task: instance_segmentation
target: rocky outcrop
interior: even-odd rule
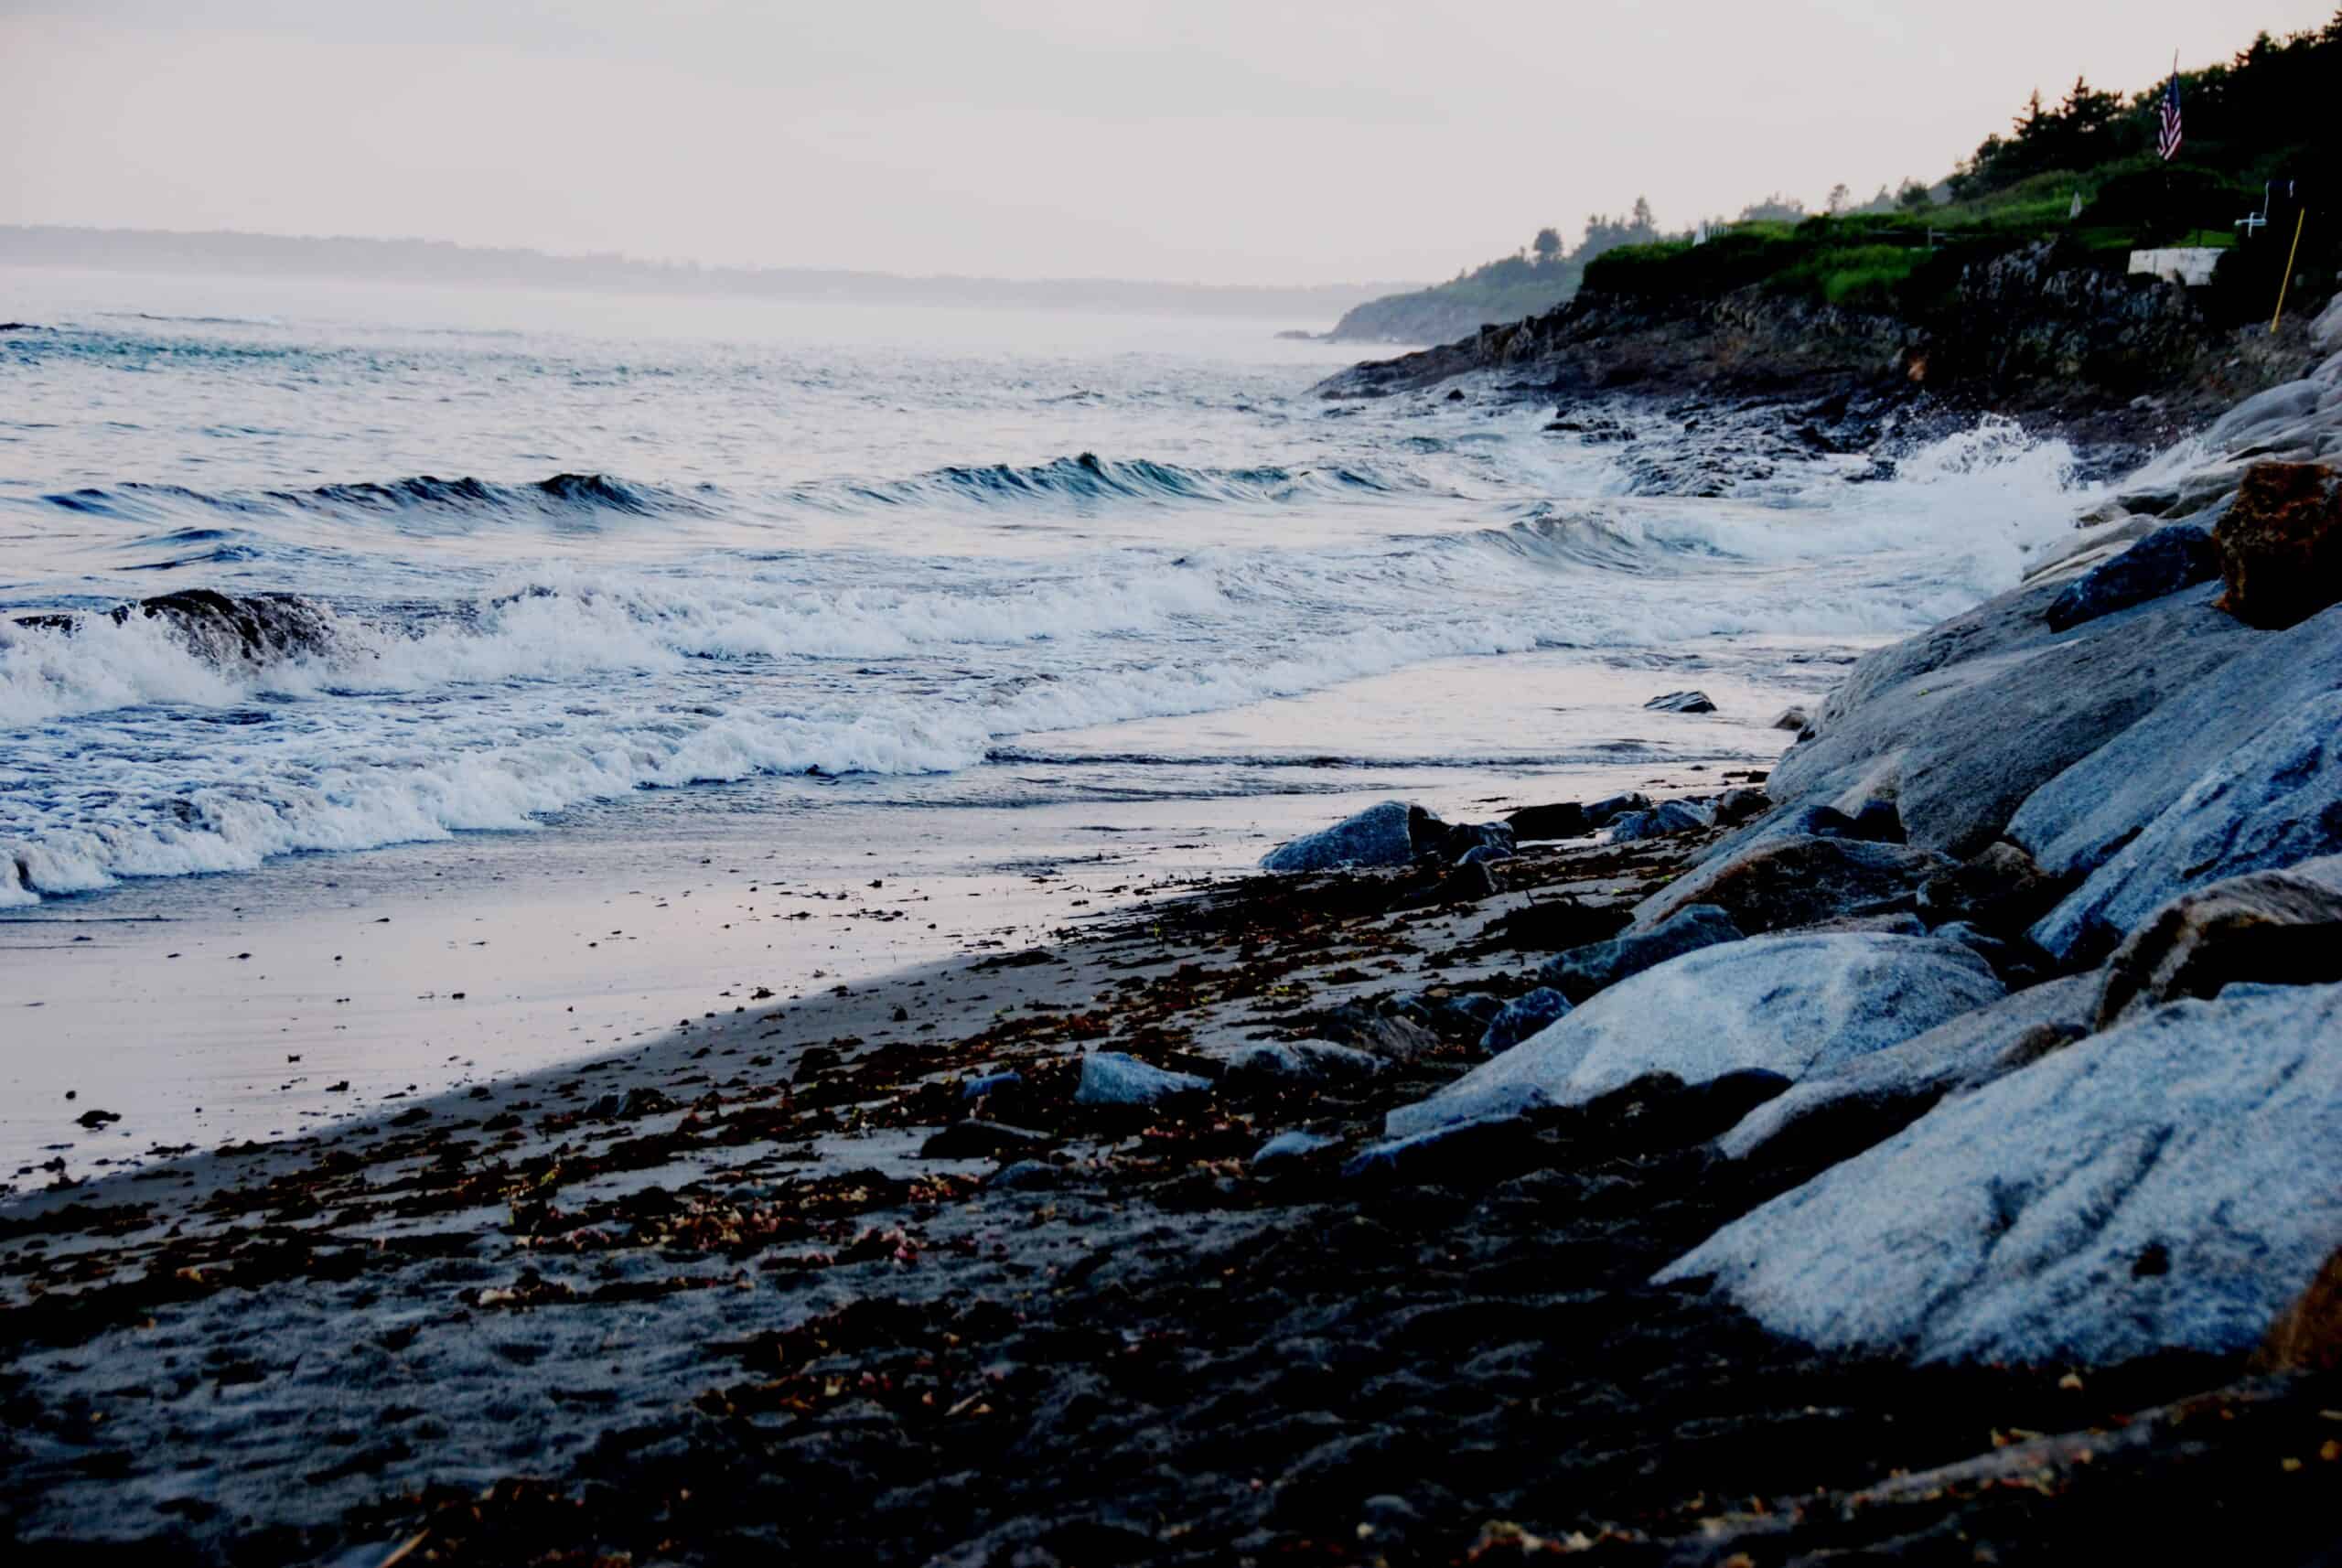
[[[1272,872],[1304,873],[1347,867],[1403,866],[1426,856],[1448,863],[1500,858],[1514,852],[1514,831],[1505,823],[1451,824],[1408,802],[1385,800],[1334,825],[1284,843],[1262,857],[1262,867]]]
[[[1761,937],[1703,949],[1618,983],[1530,1039],[1424,1101],[1390,1113],[1385,1129],[1398,1138],[1445,1124],[1517,1113],[1534,1105],[1580,1105],[1645,1076],[1664,1073],[1692,1086],[1743,1070],[1763,1070],[1791,1080],[1836,1068],[2001,997],[2004,988],[1984,962],[1959,945],[1909,935],[1845,934]]]
[[[2342,989],[2240,986],[2211,1002],[2183,1001],[2063,1048],[1975,1092],[1946,1101],[1892,1139],[1739,1219],[1661,1273],[1661,1282],[1706,1277],[1770,1329],[1824,1348],[1893,1350],[1929,1359],[2104,1364],[2175,1348],[2225,1353],[2251,1350],[2342,1239]]]
[[[2342,599],[2342,477],[2326,464],[2260,462],[2244,474],[2233,502],[2214,530],[2226,591],[2220,606],[2251,625],[2273,629],[2287,628]]]

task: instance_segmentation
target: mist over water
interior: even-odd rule
[[[1539,656],[1541,707],[1567,708],[1554,654],[1596,665],[1695,645],[1724,674],[1772,639],[1859,644],[1927,625],[2015,580],[2028,550],[2065,531],[2078,500],[2067,452],[1989,425],[1907,456],[1891,481],[1854,483],[1863,464],[1823,456],[1719,499],[1640,494],[1613,448],[1542,432],[1542,413],[1420,400],[1328,404],[1307,392],[1346,352],[1269,339],[1261,324],[291,285],[0,273],[4,309],[42,329],[0,335],[0,903],[29,905],[137,876],[245,871],[288,852],[354,850],[476,830],[560,829],[563,811],[652,789],[764,778],[800,796],[917,779],[918,807],[1300,788],[1289,772],[1390,755],[1344,684],[1459,660],[1457,712],[1504,703],[1521,656]],[[108,614],[126,603],[195,589],[221,594],[278,629],[255,644],[174,615]],[[1230,752],[1209,717],[1323,693],[1283,747]],[[1414,737],[1415,758],[1536,760],[1535,743],[1497,747],[1478,723]],[[1055,747],[1050,737],[1121,725],[1144,742]]]

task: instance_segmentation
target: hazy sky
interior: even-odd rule
[[[1439,277],[1516,247],[1547,221],[1574,238],[1585,214],[1649,194],[1664,223],[1685,222],[1779,188],[1816,204],[1829,187],[1938,177],[2037,85],[2052,97],[2078,73],[2127,91],[2166,70],[2175,47],[2190,64],[2225,57],[2261,26],[2282,31],[2323,21],[2334,0],[1486,0],[1287,4],[1275,0],[875,0],[822,5],[705,0],[0,0],[0,221],[424,237],[710,261],[1015,275],[1109,275],[1253,283]]]

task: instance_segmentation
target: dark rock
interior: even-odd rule
[[[1646,702],[1643,707],[1650,711],[1696,714],[1717,712],[1714,703],[1705,693],[1696,691],[1680,691],[1660,695]]]
[[[1789,929],[1841,916],[1892,912],[1916,906],[1918,888],[1930,877],[1952,868],[1947,857],[1909,846],[1851,839],[1796,836],[1756,840],[1739,852],[1714,859],[1648,898],[1635,910],[1638,924],[1648,925],[1695,905],[1717,907],[1745,934]]]
[[[1344,1164],[1339,1174],[1347,1180],[1415,1184],[1456,1182],[1483,1187],[1518,1172],[1534,1162],[1534,1130],[1528,1121],[1508,1117],[1445,1123],[1370,1145]]]
[[[1241,1048],[1229,1058],[1222,1083],[1226,1089],[1274,1089],[1327,1084],[1353,1084],[1374,1077],[1384,1069],[1383,1059],[1367,1051],[1323,1041],[1305,1040],[1256,1044]]]
[[[1595,830],[1587,822],[1585,809],[1576,801],[1522,808],[1509,814],[1506,821],[1512,830],[1517,842],[1564,840],[1586,836]]]
[[[1020,1073],[1012,1069],[984,1075],[968,1080],[962,1085],[962,1098],[972,1101],[1000,1090],[1022,1085],[1025,1080]]]
[[[1469,848],[1458,858],[1458,866],[1474,866],[1515,857],[1515,852],[1511,847],[1487,843],[1480,843]]]
[[[1540,986],[1506,1004],[1490,1022],[1481,1040],[1482,1048],[1493,1055],[1509,1049],[1569,1012],[1573,1004],[1560,991]]]
[[[1791,706],[1778,714],[1769,723],[1769,727],[1778,730],[1800,733],[1811,726],[1812,720],[1803,707]]]
[[[1291,841],[1264,855],[1260,865],[1266,870],[1291,873],[1313,872],[1345,865],[1370,866],[1408,865],[1417,853],[1409,821],[1413,809],[1402,801],[1385,801],[1359,812],[1329,828]]]
[[[2342,855],[2284,869],[2249,873],[2183,895],[2159,909],[2129,936],[2107,964],[2093,1026],[2104,1030],[2133,1014],[2184,997],[2213,997],[2232,982],[2312,985],[2342,980]]]
[[[1028,1155],[1046,1149],[1053,1141],[1048,1134],[983,1120],[971,1118],[951,1124],[927,1139],[919,1150],[920,1157],[934,1159],[1002,1158]]]
[[[1612,820],[1607,828],[1613,843],[1626,843],[1702,831],[1714,824],[1707,809],[1684,800],[1668,800],[1647,811],[1627,812]]]
[[[1023,1159],[1005,1165],[985,1178],[984,1185],[987,1188],[1011,1190],[1047,1190],[1063,1185],[1063,1174],[1058,1168],[1044,1161]]]
[[[1612,984],[1681,955],[1720,943],[1740,940],[1746,934],[1723,909],[1713,906],[1695,904],[1680,908],[1647,927],[1565,952],[1539,970],[1540,983],[1562,993],[1572,1004],[1580,1004]]]
[[[2051,604],[2044,616],[2048,626],[2057,632],[2152,599],[2162,597],[2221,575],[2221,554],[2211,531],[2194,521],[2182,521],[2157,528],[2130,548],[2068,585]]]
[[[1964,862],[1921,883],[1917,895],[1918,910],[1933,922],[1963,919],[1991,933],[2014,934],[2029,927],[2061,898],[2071,884],[2047,875],[2023,849],[2004,840],[1995,842]]]
[[[2226,591],[2219,606],[2249,625],[2271,630],[2290,627],[2342,599],[2342,475],[2325,464],[2259,463],[2245,471],[2234,502],[2214,530]]]
[[[95,1130],[123,1119],[121,1114],[95,1108],[84,1112],[74,1120],[78,1124],[88,1129]]]
[[[1606,798],[1585,805],[1582,811],[1589,831],[1598,830],[1616,817],[1628,811],[1648,811],[1651,805],[1650,798],[1639,792],[1628,792]]]
[[[1736,826],[1763,813],[1770,806],[1770,797],[1760,788],[1738,787],[1724,791],[1713,802],[1712,811],[1717,825]]]
[[[201,656],[215,663],[242,662],[260,663],[295,655],[328,650],[334,643],[334,622],[329,611],[291,594],[266,594],[234,598],[209,589],[186,589],[116,607],[109,613],[117,623],[128,621],[133,613],[168,624]]]
[[[1480,942],[1520,950],[1557,952],[1609,938],[1628,925],[1630,917],[1623,906],[1588,906],[1574,898],[1563,897],[1531,904],[1501,916],[1484,929],[1479,938]]]
[[[1359,1003],[1348,1003],[1323,1015],[1316,1023],[1317,1030],[1340,1044],[1350,1046],[1388,1061],[1406,1064],[1435,1052],[1441,1047],[1437,1036],[1419,1023],[1398,1014],[1379,1012]]]
[[[1420,810],[1411,818],[1410,832],[1418,857],[1451,862],[1467,862],[1475,858],[1477,851],[1509,856],[1515,850],[1515,833],[1506,822],[1447,824]],[[1477,858],[1488,858],[1488,854],[1483,853]]]
[[[2272,1372],[2327,1373],[2342,1369],[2342,1248],[2329,1256],[2301,1294],[2273,1319],[2253,1359],[2256,1369]]]

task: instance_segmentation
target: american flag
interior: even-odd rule
[[[2175,60],[2175,69],[2161,103],[2158,150],[2163,160],[2169,161],[2180,151],[2183,139],[2179,80]]]

